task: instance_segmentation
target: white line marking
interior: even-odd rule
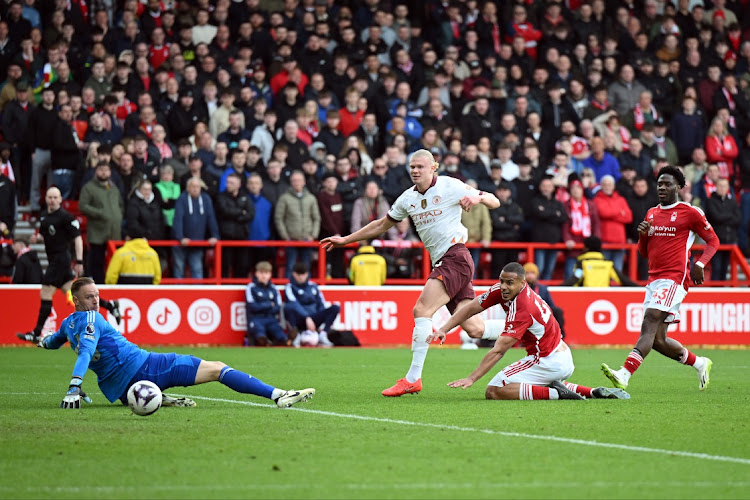
[[[537,440],[541,440],[628,451],[651,453],[701,459],[750,465],[750,459],[744,458],[683,451],[662,449],[586,440],[548,435],[541,435],[465,427],[424,422],[417,422],[366,416],[353,414],[347,414],[294,407],[287,410],[350,419],[431,428],[488,434]],[[189,397],[193,399],[240,404],[259,407],[276,407],[275,405],[263,404],[254,402],[180,394],[172,394],[181,397]]]

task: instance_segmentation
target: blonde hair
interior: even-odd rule
[[[410,158],[409,163],[414,159],[423,157],[428,159],[433,165],[434,170],[435,174],[439,165],[435,160],[431,152],[425,149],[420,149],[411,154]]]

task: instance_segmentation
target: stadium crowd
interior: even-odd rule
[[[157,0],[113,2],[105,0],[14,0],[0,5],[0,103],[3,143],[0,147],[0,230],[12,237],[18,203],[40,212],[46,186],[56,185],[69,206],[87,217],[88,256],[86,273],[103,283],[105,242],[135,233],[151,240],[176,239],[183,246],[157,249],[166,276],[201,276],[204,250],[187,245],[194,240],[269,240],[314,241],[327,236],[350,233],[383,216],[397,196],[412,185],[407,164],[410,152],[427,148],[440,164],[440,174],[455,177],[497,195],[502,205],[486,213],[479,209],[464,215],[471,242],[526,241],[567,244],[562,278],[571,276],[578,253],[571,248],[592,235],[607,243],[637,242],[637,225],[656,201],[655,172],[667,164],[683,167],[687,181],[680,198],[705,210],[722,243],[736,243],[750,256],[750,1],[643,0],[388,1],[283,0],[271,12],[260,0]],[[274,248],[226,249],[223,275],[246,278],[258,261],[273,260]],[[410,277],[415,270],[408,244],[384,247],[389,276]],[[534,257],[542,281],[552,278],[559,256],[558,250],[538,250]],[[310,262],[310,248],[286,248],[286,274],[290,278],[296,261]],[[484,250],[491,253],[493,274],[519,256],[511,250]],[[403,222],[388,231],[387,239],[408,243],[415,239],[413,228]],[[332,277],[347,276],[342,252],[330,260]],[[604,255],[621,272],[625,251],[605,249]],[[721,260],[714,278],[724,279],[727,265]]]

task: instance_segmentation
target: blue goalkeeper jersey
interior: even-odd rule
[[[45,347],[49,349],[58,349],[68,341],[78,357],[73,370],[73,376],[83,378],[88,368],[96,373],[101,391],[110,402],[116,401],[125,391],[129,382],[146,360],[150,353],[129,341],[116,329],[110,325],[98,311],[77,311],[68,316],[62,323],[59,330],[44,340]]]

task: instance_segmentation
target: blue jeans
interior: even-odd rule
[[[477,278],[478,274],[479,264],[480,263],[481,249],[479,248],[473,248],[469,249],[472,259],[474,263],[474,274],[473,278]]]
[[[602,250],[602,254],[606,260],[610,260],[614,263],[614,267],[617,271],[622,272],[625,254],[625,250]]]
[[[741,195],[741,203],[742,223],[738,231],[738,245],[745,253],[750,247],[748,240],[748,231],[750,223],[750,192],[746,192]]]
[[[566,257],[565,263],[564,274],[564,279],[568,279],[573,273],[577,261],[577,257]]]
[[[200,248],[194,248],[177,246],[172,248],[173,256],[173,274],[175,278],[185,278],[185,259],[187,258],[191,273],[191,277],[199,279],[203,277],[203,262],[204,250]]]
[[[57,169],[52,171],[52,182],[60,191],[63,200],[67,200],[72,198],[75,190],[75,172],[67,169]]]
[[[548,280],[552,279],[552,275],[554,270],[559,250],[540,249],[534,250],[534,260],[539,269],[539,280]]]
[[[286,275],[287,279],[292,279],[292,270],[298,259],[308,265],[308,269],[309,267],[311,259],[311,248],[307,247],[286,247]]]
[[[309,316],[314,322],[317,328],[323,326],[322,330],[327,332],[330,331],[338,316],[340,311],[340,307],[338,304],[334,304]],[[300,331],[306,330],[306,316],[302,316],[297,312],[292,309],[285,309],[285,315],[288,323],[295,326]]]

